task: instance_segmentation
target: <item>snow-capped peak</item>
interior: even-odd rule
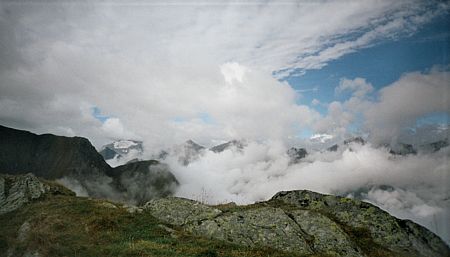
[[[130,147],[138,145],[136,142],[128,140],[119,140],[121,141],[117,141],[113,143],[115,149],[123,149],[130,148]]]

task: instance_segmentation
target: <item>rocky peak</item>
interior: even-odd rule
[[[231,141],[221,144],[211,147],[209,150],[214,152],[217,153],[223,152],[225,150],[234,147],[239,150],[241,150],[245,147],[245,143],[241,141],[235,140],[231,140]]]
[[[178,161],[185,166],[192,162],[192,161],[197,160],[205,149],[205,147],[198,144],[192,140],[188,140],[183,144],[175,147],[171,153],[177,156],[178,156]]]
[[[308,153],[306,149],[305,148],[301,148],[291,147],[287,152],[287,153],[290,158],[290,163],[293,164],[300,162],[300,160],[306,157]]]
[[[353,143],[357,143],[363,145],[367,142],[361,137],[354,137],[352,138],[351,138],[344,140],[344,145],[347,145]]]
[[[389,152],[394,155],[406,155],[413,154],[413,155],[417,154],[417,150],[415,149],[413,145],[404,143],[396,143],[398,144],[391,145],[390,148]]]
[[[98,152],[102,155],[105,160],[108,160],[116,158],[123,158],[130,154],[131,153],[137,154],[141,154],[143,151],[143,143],[142,141],[132,140],[118,140],[113,142],[102,147],[102,149]]]
[[[448,139],[443,139],[445,140],[440,140],[436,141],[426,144],[421,145],[419,150],[423,151],[424,152],[429,152],[433,153],[438,151],[443,148],[448,147],[449,145]]]

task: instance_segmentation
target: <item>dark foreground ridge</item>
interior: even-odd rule
[[[426,229],[410,221],[398,219],[370,204],[356,200],[306,191],[296,191],[280,192],[268,201],[246,206],[231,204],[211,206],[187,199],[172,197],[151,200],[142,207],[129,206],[104,200],[76,197],[69,191],[61,186],[38,179],[31,174],[16,176],[0,175],[0,256],[425,256],[449,256],[450,251],[447,245],[438,237]]]

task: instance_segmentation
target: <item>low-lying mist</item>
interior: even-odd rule
[[[64,177],[56,181],[75,192],[77,196],[102,198],[134,205],[142,205],[152,199],[173,195],[178,185],[178,181],[172,174],[167,164],[161,164],[155,161],[145,161],[132,163],[124,166],[115,167],[118,174],[111,177],[105,174],[97,174],[84,177]]]
[[[199,158],[186,165],[180,164],[178,156],[170,156],[165,160],[180,183],[175,195],[213,204],[223,203],[233,201],[241,205],[269,199],[278,191],[287,190],[306,189],[319,192],[358,198],[372,203],[400,218],[410,219],[428,228],[450,243],[449,223],[450,217],[450,193],[448,189],[450,182],[448,157],[450,153],[450,147],[443,148],[434,153],[420,153],[416,155],[392,155],[387,148],[376,148],[369,144],[352,144],[347,147],[340,147],[337,152],[325,151],[318,151],[309,154],[297,164],[290,164],[290,157],[286,154],[287,148],[282,142],[273,141],[264,143],[250,143],[243,149],[231,148],[219,153],[205,150]]]
[[[177,196],[196,200],[209,204],[218,204],[232,202],[239,204],[248,204],[269,199],[279,191],[305,189],[323,193],[357,198],[372,203],[399,218],[412,220],[426,227],[440,236],[450,244],[450,193],[448,185],[450,185],[449,166],[450,147],[445,147],[435,152],[420,152],[416,154],[398,155],[391,153],[388,147],[376,147],[369,143],[364,144],[354,143],[347,145],[339,145],[337,151],[311,151],[296,163],[292,163],[292,159],[287,153],[288,147],[281,141],[268,141],[266,142],[246,142],[243,147],[232,146],[220,152],[211,151],[205,148],[194,150],[188,147],[169,150],[165,153],[162,165],[150,166],[148,170],[137,175],[129,172],[119,177],[119,190],[111,178],[105,176],[82,181],[66,178],[60,181],[81,196],[101,197],[132,204],[143,204],[144,199],[161,196],[161,189],[165,195],[173,193]],[[117,166],[134,159],[158,158],[158,155],[132,151],[129,155],[108,161],[111,166]],[[160,171],[170,171],[179,183],[163,183],[165,188],[157,188],[161,183],[152,177],[156,174],[164,174]]]

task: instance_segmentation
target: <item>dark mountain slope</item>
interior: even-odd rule
[[[50,134],[37,135],[29,132],[0,126],[0,169],[2,173],[21,174],[31,172],[36,175],[48,179],[55,179],[67,176],[78,177],[82,176],[109,173],[111,169],[101,156],[86,138],[78,137],[69,137],[57,136]]]
[[[45,179],[62,179],[61,182],[81,195],[88,195],[92,197],[112,199],[116,201],[129,202],[134,204],[143,203],[153,198],[171,195],[179,184],[167,165],[161,164],[157,161],[141,161],[127,164],[114,168],[110,167],[87,139],[80,137],[65,137],[48,134],[38,135],[25,131],[0,126],[0,173],[12,174],[14,175],[30,173]]]

